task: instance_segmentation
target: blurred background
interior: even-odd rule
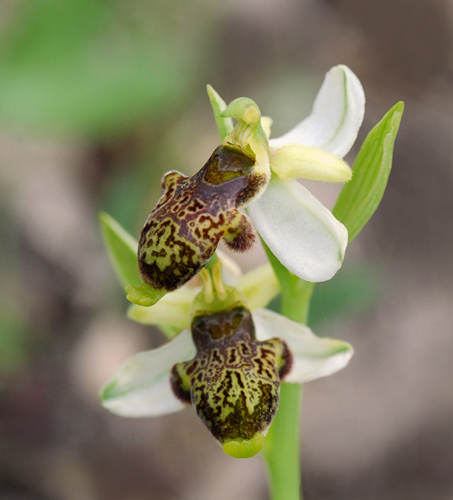
[[[159,195],[160,177],[171,168],[191,175],[202,166],[219,142],[204,85],[211,83],[227,102],[241,95],[251,97],[274,121],[273,136],[281,135],[307,115],[327,69],[345,62],[361,79],[367,98],[366,118],[355,149],[347,156],[351,164],[365,135],[392,105],[403,99],[407,105],[395,147],[394,168],[380,210],[348,250],[345,266],[332,282],[317,286],[309,323],[318,334],[348,340],[357,351],[350,365],[338,375],[307,384],[304,390],[302,429],[303,486],[308,500],[453,500],[453,287],[453,198],[453,56],[453,4],[447,0],[282,0],[181,1],[136,0],[0,0],[0,498],[7,500],[82,500],[268,499],[265,470],[260,458],[238,461],[225,456],[190,408],[181,413],[154,419],[124,419],[108,413],[99,404],[98,391],[121,362],[136,352],[160,345],[165,339],[158,331],[132,323],[124,316],[128,304],[108,262],[99,233],[97,212],[105,209],[136,236]],[[310,188],[331,208],[339,188],[312,184]],[[239,259],[245,271],[264,257],[258,248]]]

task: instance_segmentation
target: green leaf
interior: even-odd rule
[[[99,218],[103,239],[108,255],[117,276],[120,282],[123,286],[130,284],[138,287],[142,283],[138,272],[137,255],[137,249],[138,243],[121,225],[105,212],[100,212]]]
[[[232,118],[226,117],[226,118],[221,116],[221,113],[225,110],[227,106],[224,100],[220,96],[213,88],[211,85],[207,85],[207,90],[213,112],[215,121],[219,132],[220,138],[222,141],[227,135],[234,127]]]
[[[362,146],[354,164],[352,180],[343,187],[332,213],[339,220],[348,228],[349,243],[357,236],[375,212],[383,196],[391,169],[392,163],[394,142],[396,138],[404,108],[404,102],[398,102],[369,133]]]

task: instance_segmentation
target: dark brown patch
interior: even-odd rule
[[[174,290],[188,281],[204,266],[214,253],[220,240],[225,237],[227,245],[233,250],[242,252],[250,248],[256,239],[253,227],[247,217],[238,211],[239,207],[250,201],[265,187],[266,176],[255,173],[253,159],[235,147],[221,146],[216,149],[202,169],[195,175],[189,178],[175,171],[169,172],[163,177],[162,184],[164,191],[156,206],[147,219],[141,234],[138,253],[139,269],[143,281],[158,289]],[[167,255],[171,257],[166,262],[162,259]]]

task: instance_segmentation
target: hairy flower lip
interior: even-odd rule
[[[274,337],[263,341],[256,339],[255,328],[250,311],[241,301],[241,294],[234,288],[228,291],[233,301],[226,299],[225,308],[211,312],[205,311],[204,293],[200,294],[196,309],[191,325],[192,338],[197,350],[196,356],[189,361],[176,363],[171,370],[171,385],[175,395],[184,402],[191,403],[202,421],[221,445],[225,445],[229,441],[237,442],[229,447],[231,453],[241,454],[260,436],[264,436],[272,421],[278,408],[279,392],[282,375],[290,369],[292,358],[286,342]],[[260,451],[253,446],[255,453]]]
[[[165,293],[180,288],[198,273],[209,261],[214,254],[220,241],[223,240],[227,246],[236,251],[244,251],[250,248],[255,239],[255,232],[247,216],[238,209],[253,200],[268,183],[268,174],[255,168],[255,159],[233,144],[222,144],[216,148],[202,168],[192,176],[188,177],[176,171],[167,172],[162,179],[162,195],[148,217],[142,230],[138,247],[138,264],[142,281],[154,290]]]
[[[170,382],[170,372],[174,364],[192,359],[196,352],[189,329],[184,331],[159,348],[138,354],[127,360],[118,368],[113,376],[101,390],[101,400],[103,405],[112,412],[122,416],[136,417],[157,416],[182,410],[186,405],[174,396]],[[353,355],[353,348],[347,343],[339,340],[317,337],[307,326],[297,323],[269,310],[261,309],[252,313],[257,339],[261,341],[277,337],[287,342],[293,356],[291,372],[285,377],[285,381],[295,383],[305,382],[329,375],[345,367]]]

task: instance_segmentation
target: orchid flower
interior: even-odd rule
[[[266,189],[248,205],[247,210],[255,228],[273,253],[286,268],[302,279],[313,282],[325,281],[333,277],[341,266],[348,239],[347,229],[306,188],[297,182],[297,178],[328,182],[345,182],[351,179],[351,169],[342,159],[350,150],[356,138],[364,116],[365,97],[360,81],[350,69],[340,64],[329,71],[315,100],[311,115],[283,136],[267,141],[262,141],[262,134],[244,133],[244,122],[248,123],[250,130],[260,115],[258,108],[249,98],[239,98],[232,102],[217,119],[238,119],[238,126],[224,138],[223,144],[233,144],[252,149],[263,171],[269,165],[272,175]],[[225,107],[223,101],[212,88],[208,88],[215,113]],[[271,120],[263,116],[261,126],[269,137]],[[231,127],[226,121],[226,129]]]
[[[162,195],[146,222],[138,242],[107,214],[99,214],[103,237],[116,274],[128,292],[130,318],[144,324],[157,325],[170,340],[159,348],[137,354],[123,363],[100,392],[103,406],[117,415],[133,417],[157,416],[174,413],[190,404],[226,454],[240,459],[254,456],[263,448],[266,436],[280,403],[280,409],[269,433],[263,455],[269,468],[272,496],[279,499],[300,497],[299,433],[300,384],[335,373],[349,363],[354,349],[344,341],[318,337],[302,322],[307,322],[313,283],[330,279],[341,266],[347,242],[355,238],[372,216],[382,199],[392,164],[393,147],[405,104],[399,101],[368,134],[354,163],[354,178],[342,190],[331,214],[297,179],[331,182],[348,182],[353,172],[342,159],[352,147],[363,119],[365,99],[359,79],[343,64],[330,69],[315,101],[312,114],[284,136],[269,140],[272,120],[262,116],[258,107],[250,98],[238,98],[227,105],[209,85],[208,92],[222,142],[201,169],[191,178],[172,170],[162,180]],[[238,267],[216,248],[221,239],[234,251],[248,250],[256,238],[255,229],[263,239],[269,263],[242,276]],[[264,308],[280,291],[282,316]]]
[[[236,287],[225,286],[217,263],[201,273],[204,284],[203,290],[186,286],[168,295],[155,305],[148,308],[132,304],[128,316],[145,324],[165,324],[184,329],[162,347],[135,355],[120,366],[101,392],[102,404],[117,415],[133,417],[157,416],[175,412],[192,403],[200,417],[227,454],[240,458],[252,457],[263,447],[264,438],[277,409],[280,381],[301,383],[332,374],[347,365],[353,353],[352,347],[343,341],[316,337],[309,328],[263,308],[279,291],[279,286],[268,264],[236,279]]]
[[[228,106],[209,85],[208,90],[217,123],[226,136],[199,172],[190,178],[176,171],[167,172],[162,181],[163,194],[148,218],[141,233],[138,251],[138,262],[142,283],[140,287],[129,286],[127,290],[130,301],[143,306],[153,305],[167,293],[181,287],[200,271],[214,254],[221,239],[234,251],[247,251],[255,241],[255,228],[273,253],[286,268],[302,279],[313,282],[331,279],[341,266],[348,239],[347,230],[309,191],[297,182],[297,178],[331,182],[344,182],[350,180],[352,173],[348,165],[341,159],[352,147],[363,119],[365,98],[360,82],[347,66],[339,65],[329,71],[315,101],[312,114],[284,136],[269,141],[271,119],[262,117],[259,108],[251,99],[242,97],[234,100]],[[250,219],[238,209],[247,206]],[[238,121],[234,128],[232,118]]]

